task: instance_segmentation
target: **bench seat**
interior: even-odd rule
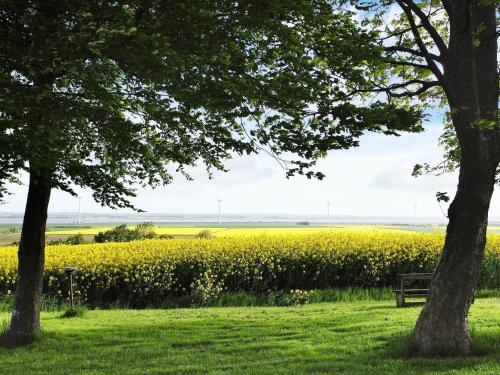
[[[397,293],[401,293],[406,295],[417,294],[422,294],[427,295],[427,294],[429,291],[429,289],[405,289],[402,291],[399,289],[394,289],[393,292]]]
[[[429,292],[429,288],[422,288],[410,287],[406,288],[405,282],[423,281],[430,282],[433,277],[433,273],[411,273],[407,274],[399,274],[398,276],[400,279],[400,287],[397,289],[393,289],[393,291],[396,295],[396,303],[397,307],[401,307],[405,306],[405,299],[410,298],[427,297]]]

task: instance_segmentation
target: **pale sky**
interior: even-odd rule
[[[301,176],[286,179],[285,174],[275,160],[265,154],[232,159],[227,164],[230,170],[227,174],[216,172],[211,181],[202,166],[190,170],[195,181],[186,181],[181,175],[171,185],[154,190],[141,188],[133,201],[136,206],[150,213],[215,213],[217,209],[217,199],[223,199],[223,212],[239,214],[247,213],[262,214],[274,213],[307,215],[326,214],[327,201],[331,201],[333,214],[369,216],[413,216],[416,201],[418,216],[443,218],[435,198],[436,191],[447,191],[453,197],[457,181],[456,173],[438,177],[431,176],[411,177],[411,171],[415,163],[439,161],[443,151],[436,144],[443,127],[438,119],[433,119],[426,127],[426,132],[418,134],[405,134],[399,137],[369,134],[362,138],[360,147],[345,151],[330,152],[327,158],[318,162],[318,169],[327,175],[323,181],[309,180]],[[77,199],[61,191],[53,191],[49,212],[76,212],[78,205]],[[8,203],[0,206],[0,212],[23,212],[27,188],[18,186],[11,189],[15,194],[7,198]],[[79,190],[82,197],[82,212],[93,213],[111,212],[110,208],[104,208],[94,202],[90,192]],[[491,218],[500,216],[500,200],[497,193],[493,198],[490,214]]]

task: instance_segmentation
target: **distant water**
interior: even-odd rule
[[[307,222],[313,224],[369,224],[388,225],[392,224],[399,225],[443,225],[448,221],[443,217],[415,217],[361,216],[340,215],[329,218],[325,215],[298,215],[276,214],[221,214],[221,224],[225,223],[234,225],[241,224],[251,224],[256,225],[260,223],[267,225],[286,224],[290,225]],[[81,224],[95,224],[134,223],[148,221],[156,223],[185,224],[191,225],[198,224],[218,224],[218,214],[177,214],[155,213],[130,213],[126,214],[116,213],[109,214],[81,213]],[[79,221],[76,213],[49,213],[48,224],[75,224]],[[0,224],[15,224],[22,223],[23,213],[0,213]],[[500,225],[500,219],[494,218],[490,221],[490,225]]]
[[[275,214],[221,214],[221,224],[225,223],[234,225],[239,223],[256,224],[260,223],[268,225],[281,223],[286,224],[294,224],[307,222],[313,224],[324,224],[329,223],[336,224],[400,224],[437,225],[446,223],[445,218],[419,217],[415,218],[407,217],[384,217],[382,216],[364,217],[344,215],[332,216],[329,221],[327,215],[297,215]],[[148,221],[156,223],[189,224],[215,224],[219,222],[218,214],[188,214],[140,213],[122,214],[118,213],[110,214],[102,214],[82,213],[81,218],[81,224],[134,223]],[[75,224],[79,221],[77,214],[61,213],[49,213],[48,224]],[[22,223],[23,213],[0,213],[0,224],[15,224]]]

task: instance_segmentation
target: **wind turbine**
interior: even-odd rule
[[[220,198],[216,201],[218,201],[218,224],[221,224],[221,205],[222,201]]]
[[[81,222],[81,203],[82,197],[79,196],[77,197],[78,201],[78,223],[80,226]]]
[[[414,225],[416,228],[417,224],[417,202],[414,202]]]
[[[327,221],[329,225],[331,223],[330,212],[331,203],[329,200],[327,203]]]

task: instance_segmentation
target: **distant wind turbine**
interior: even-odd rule
[[[78,224],[81,224],[81,203],[82,197],[79,196],[77,197],[78,201]]]
[[[222,200],[220,198],[216,201],[218,201],[218,224],[221,224],[221,204]]]
[[[330,212],[331,203],[329,200],[327,203],[327,221],[329,225],[331,223]]]

